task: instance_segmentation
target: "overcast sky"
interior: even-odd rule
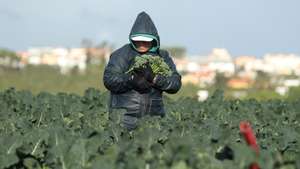
[[[33,46],[54,46],[79,47],[82,38],[89,38],[96,42],[106,40],[115,44],[116,48],[128,42],[128,35],[137,14],[142,11],[146,11],[152,18],[159,31],[162,45],[179,45],[187,48],[189,54],[196,55],[205,55],[209,53],[212,48],[227,48],[233,56],[244,55],[250,55],[261,56],[267,53],[293,53],[300,54],[300,0],[294,0],[186,0],[182,1],[170,0],[151,0],[146,1],[136,0],[0,0],[0,47],[10,48],[16,50],[23,50]]]

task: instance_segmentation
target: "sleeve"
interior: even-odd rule
[[[177,93],[181,87],[181,75],[177,72],[176,67],[173,61],[169,55],[167,51],[163,51],[165,55],[163,56],[165,61],[168,65],[170,68],[172,72],[172,75],[167,77],[161,76],[162,75],[157,75],[154,79],[153,83],[155,87],[161,90],[171,94]]]
[[[120,93],[124,93],[132,89],[131,85],[129,84],[130,78],[130,74],[127,74],[125,73],[128,66],[128,64],[124,58],[118,54],[117,53],[113,53],[110,57],[109,61],[105,68],[103,78],[104,86],[113,93],[120,94]]]

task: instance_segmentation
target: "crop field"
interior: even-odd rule
[[[277,100],[263,101],[259,102],[255,100],[225,100],[222,92],[217,91],[207,100],[202,102],[189,98],[183,98],[174,101],[164,97],[166,117],[145,117],[139,120],[139,126],[136,130],[129,132],[120,126],[121,110],[115,114],[109,116],[107,109],[108,93],[91,88],[87,89],[83,95],[61,93],[53,94],[42,92],[35,95],[28,91],[18,91],[12,88],[0,92],[0,169],[170,169],[247,169],[251,164],[256,163],[263,169],[300,169],[300,106],[299,101],[293,102],[288,102]],[[259,153],[255,152],[252,148],[248,146],[239,129],[240,122],[245,120],[251,123],[252,128],[255,133],[259,147]]]

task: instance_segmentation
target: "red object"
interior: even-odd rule
[[[254,164],[251,164],[249,168],[252,169],[260,169],[257,163],[252,163]]]
[[[259,153],[259,148],[257,144],[256,138],[254,133],[249,122],[245,121],[240,122],[240,126],[239,124],[241,134],[243,135],[248,145],[251,146],[256,152],[258,156]],[[254,164],[251,164],[249,168],[252,169],[259,169],[259,167],[257,163],[252,163]]]

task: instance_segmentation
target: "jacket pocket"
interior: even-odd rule
[[[157,115],[164,116],[165,112],[164,111],[164,107],[163,100],[159,98],[160,99],[151,99],[150,104],[150,115]]]

